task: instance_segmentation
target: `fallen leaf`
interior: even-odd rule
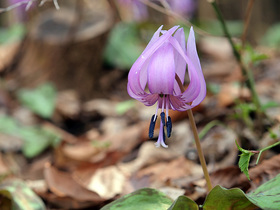
[[[105,200],[103,199],[94,192],[91,191],[85,188],[79,184],[73,179],[69,173],[60,171],[55,168],[48,163],[45,165],[44,174],[47,185],[51,192],[53,192],[56,196],[61,197],[70,197],[75,200],[80,201],[90,201],[95,203],[96,202],[101,202]]]
[[[150,176],[153,181],[154,184],[154,182],[161,183],[162,185],[169,180],[172,180],[184,177],[189,177],[198,176],[202,175],[202,170],[200,166],[191,161],[184,158],[184,157],[180,157],[176,159],[169,162],[162,162],[154,164],[150,166],[139,171],[137,174],[140,177],[146,176]]]
[[[235,83],[226,83],[221,86],[221,90],[218,94],[218,106],[224,108],[222,107],[227,107],[234,104],[234,103],[236,99],[240,99],[240,97],[247,99],[251,98],[250,97],[250,93],[248,89],[246,88],[241,88]]]
[[[99,169],[95,172],[91,178],[87,188],[95,192],[101,197],[105,199],[110,199],[114,197],[119,194],[123,194],[124,187],[127,181],[127,178],[121,170],[116,166],[110,166],[108,167]]]

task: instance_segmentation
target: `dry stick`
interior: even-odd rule
[[[187,110],[187,111],[189,118],[192,130],[193,130],[194,137],[198,154],[199,158],[203,171],[207,185],[208,188],[208,192],[210,192],[213,187],[212,186],[206,163],[202,148],[200,142],[196,125],[194,118],[193,113],[191,109]],[[175,78],[179,86],[182,93],[186,90],[185,89],[178,75],[176,73]]]
[[[247,34],[249,24],[251,17],[253,5],[255,0],[250,0],[248,3],[246,10],[245,17],[244,23],[245,21],[243,32],[241,38],[242,44],[242,48],[244,48]]]
[[[187,26],[191,27],[193,25],[183,17],[175,12],[174,12],[169,9],[167,9],[156,4],[148,0],[139,0],[139,1],[148,6],[159,12],[163,13],[164,14],[172,17],[180,21]],[[196,32],[197,33],[204,36],[214,36],[201,29],[196,27],[197,26],[193,26]]]

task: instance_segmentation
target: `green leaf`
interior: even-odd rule
[[[272,101],[270,101],[264,104],[262,104],[261,109],[265,111],[266,110],[270,108],[279,107],[280,105],[278,102]]]
[[[248,199],[253,203],[259,207],[263,209],[270,210],[279,210],[280,208],[280,175],[279,173],[276,177],[267,182],[263,184],[254,191],[251,193],[247,194]]]
[[[0,185],[0,193],[5,199],[5,203],[4,201],[3,203],[1,198],[0,209],[25,210],[42,210],[46,209],[43,202],[42,201],[23,181],[19,180],[11,180],[7,182]]]
[[[139,34],[140,34],[136,24],[134,23],[130,24],[126,23],[118,23],[112,30],[110,34],[108,44],[106,47],[104,55],[106,61],[110,64],[121,68],[128,69],[130,68],[142,52],[144,48],[141,44]]]
[[[185,196],[179,196],[174,202],[168,209],[169,210],[181,210],[185,209],[192,210],[197,210],[199,209],[197,204],[192,200],[189,198]]]
[[[121,102],[116,105],[116,112],[118,115],[122,115],[123,114],[130,109],[135,106],[135,100],[129,100]]]
[[[0,133],[3,133],[11,135],[16,135],[18,136],[17,132],[19,128],[19,126],[14,118],[4,115],[2,116],[0,116]]]
[[[13,42],[16,41],[20,40],[24,35],[26,30],[23,24],[15,24],[9,28],[0,28],[0,44]]]
[[[168,197],[163,193],[157,190],[149,188],[144,188],[136,191],[127,195],[126,195],[119,199],[114,201],[111,203],[103,207],[101,210],[120,210],[118,209],[125,210],[137,209],[146,210],[165,210],[169,208],[172,203],[172,199]]]
[[[249,173],[248,171],[250,159],[253,154],[253,153],[240,147],[237,142],[236,140],[236,144],[240,152],[241,150],[242,154],[241,153],[240,158],[238,164],[238,165],[240,169],[246,176],[250,181]]]
[[[240,158],[238,164],[239,167],[241,171],[245,174],[249,181],[250,179],[248,169],[251,156],[252,156],[252,153],[242,153],[240,156]]]
[[[22,151],[25,156],[29,158],[32,158],[38,155],[43,151],[50,146],[54,146],[56,144],[60,141],[60,137],[47,130],[43,129],[39,127],[25,127],[20,130],[20,134],[24,141],[24,145],[23,146]]]
[[[33,90],[23,89],[18,92],[17,95],[21,103],[34,112],[39,115],[46,118],[50,118],[52,116],[55,106],[56,91],[53,85],[49,83],[48,83],[41,85]]]
[[[269,28],[262,39],[262,44],[264,44],[268,46],[276,48],[280,46],[280,24],[278,23],[276,24],[275,24]]]
[[[203,205],[203,209],[206,210],[214,210],[227,209],[242,210],[246,209],[247,210],[255,209],[257,208],[246,196],[243,191],[237,188],[231,189],[227,189],[217,185],[210,192],[206,198],[205,202]]]

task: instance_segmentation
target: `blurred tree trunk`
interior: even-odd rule
[[[107,35],[113,23],[109,8],[105,0],[97,0],[91,1],[77,0],[68,2],[74,2],[75,8],[65,5],[61,5],[61,10],[55,10],[54,7],[45,11],[39,12],[38,16],[33,18],[33,22],[29,26],[28,33],[16,58],[13,71],[16,78],[16,83],[20,86],[35,86],[46,81],[52,81],[59,90],[72,89],[76,90],[82,99],[92,98],[98,88],[99,79],[102,74],[102,54],[106,41]]]

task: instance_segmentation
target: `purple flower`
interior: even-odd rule
[[[191,18],[195,12],[197,8],[197,5],[198,1],[196,0],[167,0],[172,10],[181,15],[186,17]]]
[[[155,33],[146,48],[130,69],[127,88],[128,93],[131,97],[140,101],[148,106],[154,105],[157,102],[156,114],[152,116],[149,133],[149,137],[152,138],[157,117],[158,109],[161,109],[161,113],[160,130],[156,146],[168,147],[165,143],[165,133],[164,128],[166,125],[167,137],[170,137],[172,128],[171,118],[168,114],[169,109],[184,111],[192,108],[198,105],[205,98],[206,92],[206,86],[199,59],[196,48],[194,32],[191,26],[187,46],[187,50],[185,44],[185,37],[183,29],[176,26],[167,31],[162,30],[162,25]],[[178,84],[178,79],[183,85],[186,71],[186,65],[188,65],[188,72],[190,80],[188,88],[182,93]],[[149,92],[144,91],[147,85]]]
[[[148,15],[148,11],[147,6],[138,0],[118,0],[120,4],[121,4],[127,7],[127,9],[132,11],[134,16],[134,19],[137,21],[141,21],[147,19]]]

